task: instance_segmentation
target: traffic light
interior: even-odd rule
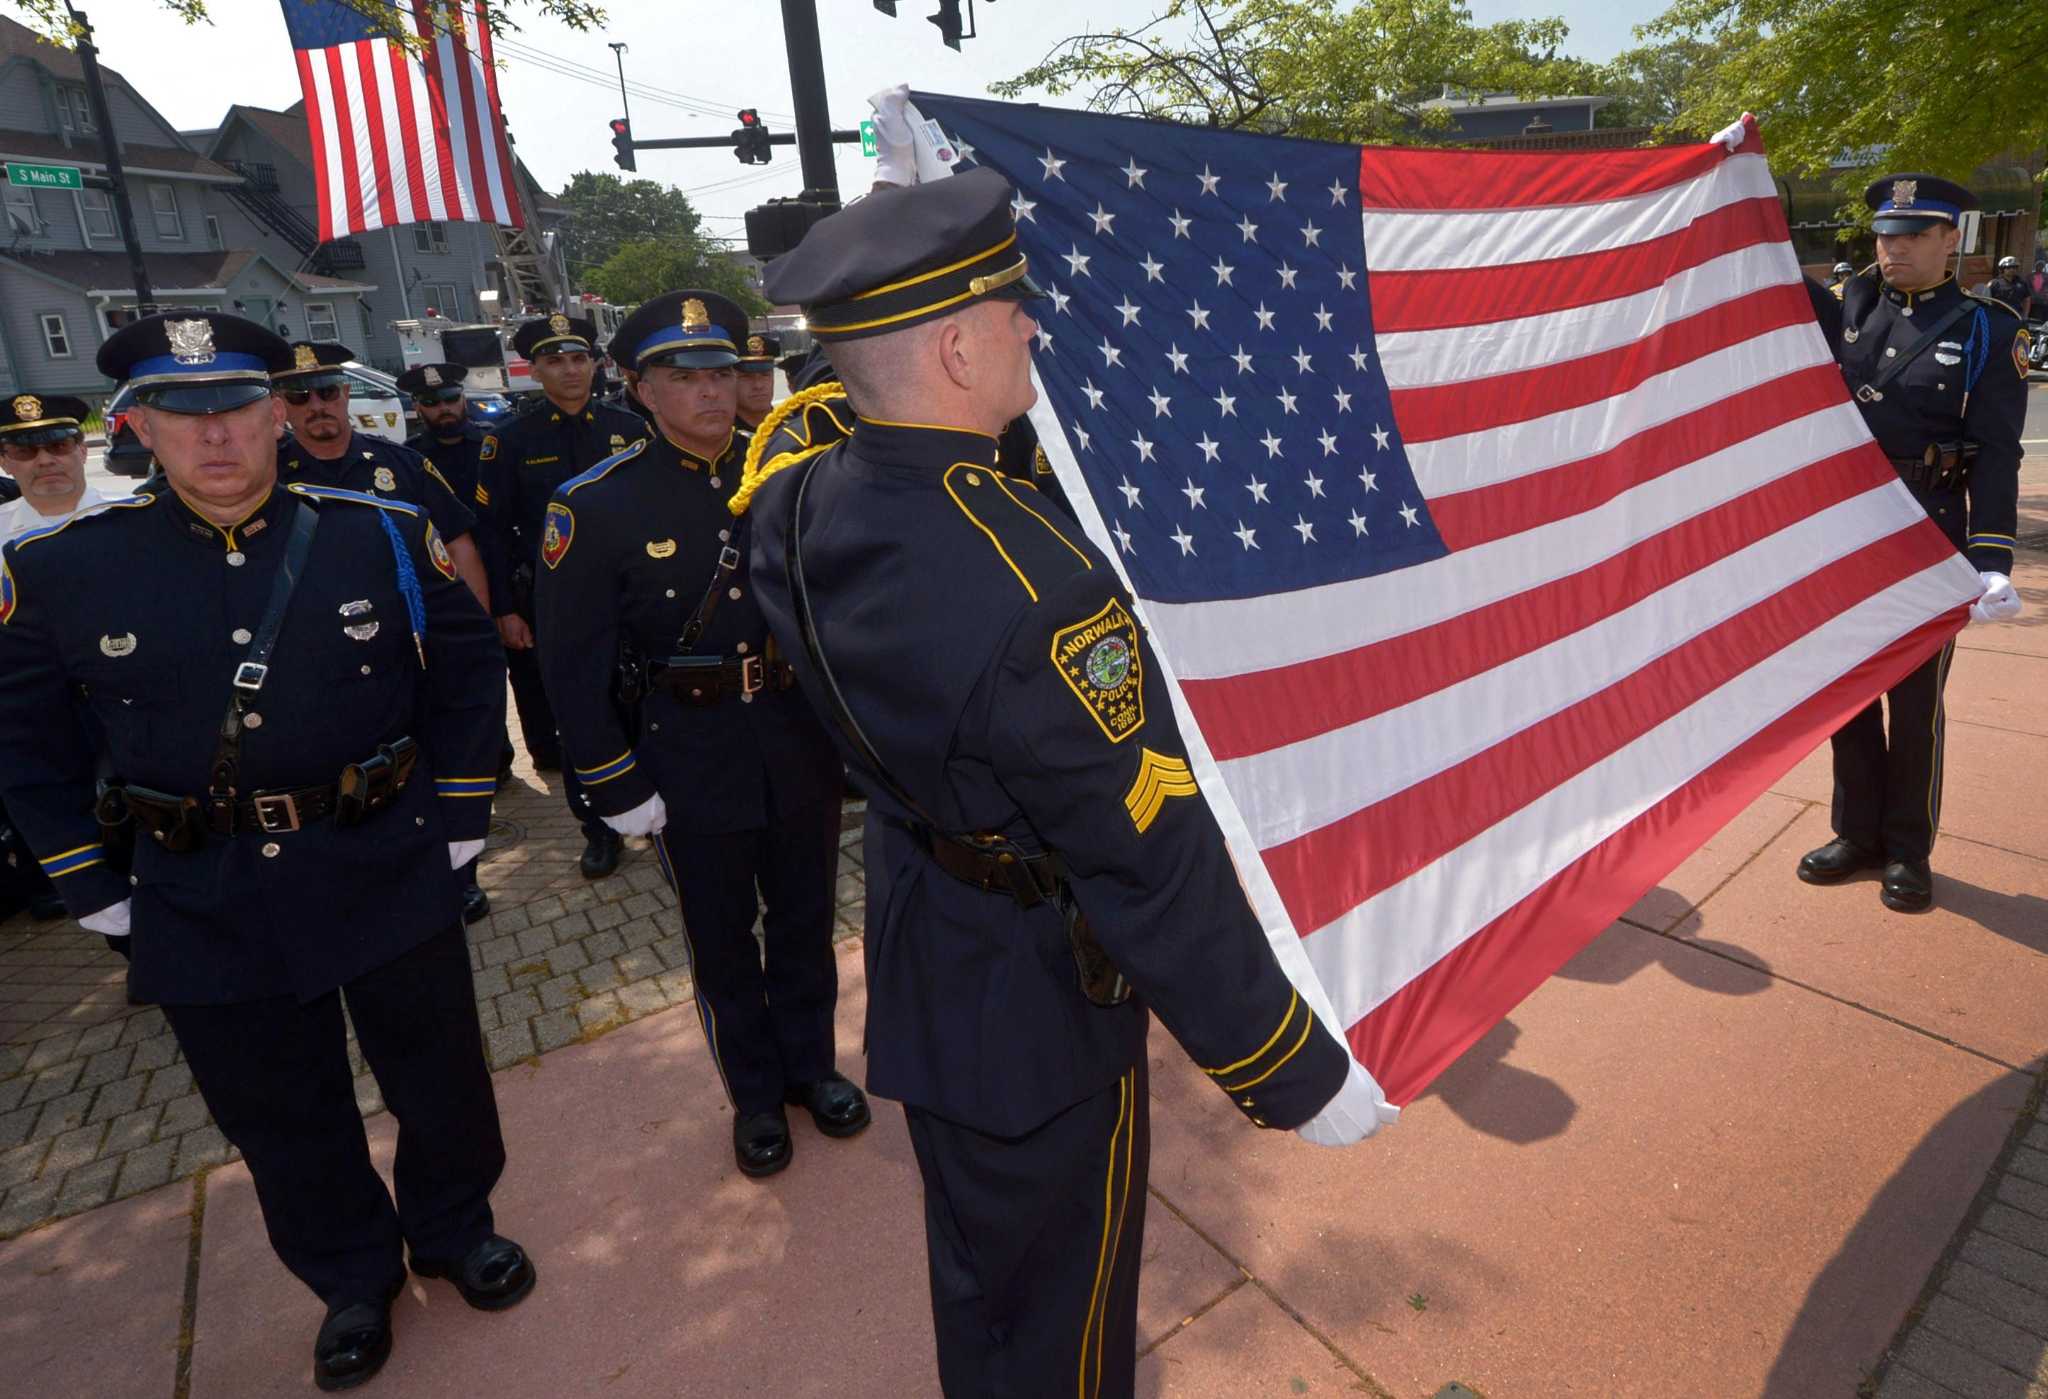
[[[769,132],[755,109],[742,109],[736,114],[741,125],[732,132],[736,157],[742,164],[768,164],[772,158]]]
[[[939,28],[944,43],[957,52],[961,49],[962,23],[960,0],[940,0],[940,8],[938,12],[927,17],[928,21]]]
[[[892,18],[896,17],[896,0],[873,0],[874,6],[880,12]]]
[[[612,142],[615,152],[615,163],[621,170],[636,172],[637,168],[629,120],[623,117],[611,120]]]

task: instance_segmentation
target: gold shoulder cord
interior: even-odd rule
[[[775,406],[756,428],[744,463],[740,487],[727,503],[733,516],[743,515],[759,487],[776,472],[798,463],[834,444],[828,443],[799,452],[783,453],[763,464],[767,446],[785,420],[812,406],[845,396],[845,388],[837,381],[825,381],[797,393]]]

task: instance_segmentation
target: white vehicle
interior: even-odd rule
[[[510,351],[502,327],[492,323],[459,323],[440,317],[394,321],[393,328],[398,335],[403,363],[408,368],[427,363],[459,363],[469,371],[465,386],[482,393],[516,391],[533,387],[523,361]],[[512,372],[515,359],[520,373]]]
[[[350,360],[343,365],[350,387],[349,411],[355,431],[402,443],[411,433],[407,416],[408,398],[399,391],[395,378],[371,366]]]

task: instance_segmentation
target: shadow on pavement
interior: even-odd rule
[[[1628,928],[1648,936],[1615,938],[1612,929],[1600,939],[1607,955],[1597,960],[1580,955],[1553,974],[1558,978],[1595,984],[1618,985],[1651,966],[1658,966],[1687,985],[1716,994],[1748,996],[1765,991],[1771,984],[1771,967],[1761,956],[1736,944],[1690,936],[1680,940],[1629,923]],[[1691,915],[1694,927],[1705,918],[1697,909]],[[1711,955],[1692,956],[1694,949]]]
[[[1522,1034],[1511,1019],[1504,1019],[1471,1047],[1420,1096],[1440,1098],[1469,1128],[1522,1146],[1554,1137],[1566,1131],[1576,1111],[1576,1101],[1555,1081],[1504,1061]]]
[[[2048,954],[2048,898],[2032,893],[2012,893],[1988,888],[1941,874],[1937,852],[1936,867],[1936,898],[1942,906],[1996,934],[2037,953]]]

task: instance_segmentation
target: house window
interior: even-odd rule
[[[436,314],[451,319],[461,319],[461,310],[456,287],[452,284],[422,283],[414,299],[416,307],[421,315]]]
[[[224,241],[218,217],[207,213],[204,217],[207,235],[210,246],[215,249],[224,249]]]
[[[40,325],[49,357],[55,359],[67,359],[73,356],[65,322],[62,315],[57,313],[44,313],[39,316]]]
[[[307,338],[313,341],[330,342],[339,340],[338,325],[333,302],[306,302],[303,308],[307,326]]]
[[[90,103],[83,87],[65,87],[58,90],[58,99],[60,122],[65,130],[92,134],[97,128],[92,118]]]
[[[40,230],[33,190],[26,187],[19,187],[9,184],[5,192],[5,216],[7,232],[11,235],[33,236]]]
[[[168,184],[152,184],[148,186],[151,209],[158,237],[168,241],[178,241],[184,238],[181,214],[179,210],[174,189]]]
[[[82,225],[88,240],[114,240],[118,234],[109,192],[104,190],[86,189],[77,192]]]
[[[426,221],[414,225],[415,248],[418,253],[446,253],[448,249],[445,223],[438,221]]]

